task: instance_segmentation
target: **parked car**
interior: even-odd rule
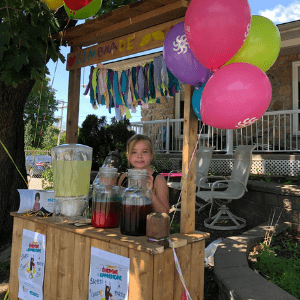
[[[26,164],[25,162],[27,174],[31,176],[32,177],[42,177],[42,173],[49,168],[50,168],[51,164],[51,156],[47,155],[28,155],[30,156],[26,156]]]

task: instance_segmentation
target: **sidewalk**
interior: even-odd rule
[[[28,189],[36,189],[40,190],[44,189],[42,187],[42,178],[30,178],[28,175],[27,179],[29,183]]]

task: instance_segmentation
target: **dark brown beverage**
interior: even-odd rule
[[[152,211],[152,206],[151,204],[145,205],[126,205],[122,204],[121,206],[120,223],[120,230],[122,234],[128,235],[139,236],[146,235],[146,227],[147,215],[151,213]]]

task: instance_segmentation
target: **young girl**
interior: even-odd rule
[[[151,191],[152,195],[152,204],[154,212],[169,213],[169,194],[168,187],[166,181],[163,176],[152,170],[150,164],[154,156],[153,153],[153,147],[150,139],[146,136],[140,134],[136,134],[128,140],[127,145],[127,150],[128,168],[131,165],[135,169],[147,169],[148,173],[147,178],[147,189]],[[128,183],[127,174],[128,173],[124,173],[120,178],[119,182],[119,186],[126,187]]]

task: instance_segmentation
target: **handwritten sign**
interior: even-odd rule
[[[42,234],[24,229],[23,230],[22,245],[20,259],[19,269],[18,273],[19,279],[19,286],[18,297],[24,300],[43,299],[43,286],[44,276],[45,258],[46,236]]]
[[[90,265],[89,288],[89,300],[97,299],[98,300],[127,300],[128,298],[129,275],[130,259],[129,258],[114,254],[97,248],[91,247],[91,260]]]
[[[180,18],[160,25],[155,26],[145,30],[137,31],[136,33],[128,35],[99,44],[95,46],[89,47],[76,52],[69,53],[67,59],[67,64],[66,69],[71,70],[113,59],[145,51],[163,46],[164,40],[167,34],[174,25],[184,20],[184,18]]]

